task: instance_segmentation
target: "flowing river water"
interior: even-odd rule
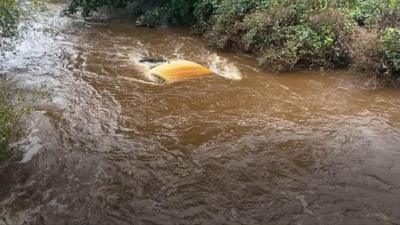
[[[37,101],[35,111],[27,118],[28,136],[16,144],[23,152],[18,158],[0,164],[0,225],[29,224],[41,225],[98,224],[204,224],[339,225],[391,225],[400,223],[400,89],[390,88],[367,90],[360,88],[357,77],[342,71],[332,72],[308,72],[276,75],[258,71],[254,58],[240,54],[217,52],[208,48],[203,40],[182,29],[164,28],[155,29],[137,28],[128,22],[88,23],[78,18],[60,17],[59,13],[65,5],[51,2],[48,10],[41,13],[13,54],[8,54],[1,59],[1,71],[15,76],[25,88],[44,87],[50,95],[50,101]],[[188,59],[210,67],[217,75],[167,84],[157,84],[148,79],[146,67],[138,63],[138,59],[149,56],[163,57],[167,59]]]

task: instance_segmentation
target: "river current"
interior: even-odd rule
[[[65,4],[51,3],[46,11],[42,12],[13,53],[6,54],[0,61],[0,72],[11,74],[27,89],[44,88],[49,94],[49,99],[32,103],[35,109],[27,119],[27,136],[15,144],[23,152],[11,160],[0,164],[0,225],[33,224],[37,225],[166,224],[204,224],[339,225],[392,225],[400,223],[400,89],[388,87],[374,90],[362,88],[358,76],[344,71],[325,71],[272,74],[259,70],[253,57],[237,53],[223,53],[208,48],[205,41],[180,28],[138,28],[126,21],[115,21],[103,23],[86,22],[79,18],[59,16]],[[183,59],[194,61],[211,68],[215,75],[166,84],[152,82],[148,75],[148,68],[138,61],[144,57],[159,57],[170,60]]]

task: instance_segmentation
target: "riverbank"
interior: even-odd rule
[[[16,96],[15,90],[12,89],[10,83],[9,85],[4,77],[0,78],[0,161],[9,158],[12,154],[12,150],[10,144],[15,141],[20,137],[22,130],[21,123],[21,119],[25,112],[25,110],[19,110],[11,104],[11,96]],[[2,76],[6,75],[1,75]]]
[[[106,7],[111,8],[127,8],[130,16],[136,19],[138,24],[145,26],[154,27],[169,24],[175,24],[192,27],[194,32],[205,37],[213,47],[220,49],[233,49],[256,55],[260,66],[266,70],[279,72],[295,70],[299,68],[315,69],[326,68],[345,68],[362,72],[368,76],[381,81],[389,82],[399,77],[400,73],[400,31],[399,27],[400,5],[399,1],[395,0],[388,1],[384,0],[376,1],[365,0],[345,1],[293,1],[259,0],[255,1],[241,0],[224,0],[218,1],[200,0],[190,1],[186,0],[154,1],[129,0],[115,5],[102,1],[93,0],[89,1],[80,1],[72,0],[69,9],[70,14],[81,11],[84,16],[90,16],[94,10]]]
[[[31,225],[75,224],[230,224],[322,224],[326,225],[349,224],[400,224],[399,204],[400,170],[398,149],[400,145],[400,88],[385,88],[366,91],[355,84],[354,77],[339,70],[283,73],[279,76],[259,70],[253,57],[242,54],[227,54],[207,48],[205,39],[191,35],[184,29],[156,29],[138,28],[127,22],[89,23],[79,18],[59,17],[64,4],[51,4],[39,18],[44,25],[35,23],[22,41],[16,47],[16,53],[1,61],[1,72],[15,75],[24,87],[38,86],[46,81],[51,97],[48,108],[40,106],[40,111],[29,114],[27,137],[22,140],[22,155],[0,164],[0,224]],[[169,85],[155,85],[149,82],[137,60],[152,55],[168,59],[185,58],[230,75],[239,72],[242,77],[240,81],[217,75],[196,79],[190,79]],[[36,32],[47,27],[54,28],[54,33]]]
[[[12,85],[8,81],[8,76],[0,72],[0,161],[9,158],[12,154],[10,144],[17,139],[21,132],[20,120],[25,110],[18,110],[13,106],[12,102],[18,95]],[[12,50],[16,40],[18,38],[20,29],[20,23],[22,20],[24,12],[21,7],[22,3],[14,0],[0,0],[0,60],[5,56],[6,52]],[[0,68],[1,70],[4,64],[0,64]]]

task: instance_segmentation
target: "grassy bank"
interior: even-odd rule
[[[192,27],[193,31],[206,37],[212,46],[223,49],[236,49],[257,55],[260,66],[268,70],[279,71],[290,71],[299,67],[314,68],[349,68],[362,71],[366,74],[389,80],[400,76],[400,1],[396,0],[264,0],[128,0],[113,1],[93,0],[72,0],[68,11],[74,13],[80,10],[84,16],[88,16],[95,10],[106,7],[111,8],[130,8],[131,16],[136,18],[141,24],[152,27],[164,24],[178,24]]]
[[[12,98],[15,98],[15,89],[11,88],[12,86],[6,82],[6,74],[0,74],[0,161],[11,156],[10,142],[11,143],[16,140],[17,137],[21,130],[19,121],[24,112],[13,107],[11,103]],[[3,52],[6,51],[12,50],[14,42],[18,36],[19,29],[19,25],[21,18],[22,11],[19,4],[16,0],[0,0],[0,57],[2,57]]]
[[[5,75],[0,75],[4,77],[0,81],[0,160],[6,159],[12,154],[10,144],[18,138],[22,132],[22,128],[20,124],[20,120],[23,115],[26,111],[24,110],[19,110],[11,104],[11,96],[15,95],[15,90],[10,83],[9,85],[4,78]]]
[[[16,0],[0,0],[0,53],[1,55],[4,51],[12,49],[14,41],[18,37],[18,33],[19,29],[18,28],[20,20],[22,16],[22,11],[19,6]]]

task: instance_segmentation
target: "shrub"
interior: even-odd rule
[[[162,7],[160,7],[147,11],[142,15],[138,18],[138,22],[139,20],[142,25],[150,27],[154,27],[162,25],[166,20],[167,13],[166,9]]]
[[[13,141],[18,137],[22,130],[19,122],[22,116],[27,110],[18,110],[12,106],[9,98],[14,91],[10,89],[10,87],[5,80],[1,80],[0,83],[0,160],[8,158],[11,154],[10,148],[9,144]]]
[[[217,10],[222,10],[220,14],[216,14],[214,20],[213,27],[209,34],[210,41],[215,46],[221,48],[229,48],[236,47],[248,52],[251,52],[259,55],[260,65],[266,68],[276,70],[292,70],[295,66],[300,64],[304,66],[313,67],[333,67],[346,66],[349,62],[349,43],[354,24],[346,15],[346,11],[342,9],[329,4],[323,4],[318,1],[291,1],[281,2],[275,1],[253,2],[249,7],[245,8],[238,6],[241,4],[247,4],[245,0],[239,0],[227,3]]]
[[[193,31],[198,34],[203,34],[211,28],[210,19],[212,17],[216,10],[218,5],[217,0],[204,0],[200,1],[197,1],[194,6],[194,15],[193,15],[196,21],[192,28]]]
[[[379,37],[377,30],[372,30],[358,29],[355,38],[352,48],[352,57],[353,61],[352,68],[365,73],[369,73],[369,75],[378,75],[382,77],[388,77],[388,66],[384,58],[384,47],[382,42]]]
[[[389,67],[390,73],[397,78],[400,74],[400,29],[394,28],[387,28],[383,31],[381,39],[382,37],[382,39],[385,58]]]
[[[383,32],[379,32],[377,29],[372,32],[371,30],[360,30],[354,45],[354,52],[353,57],[354,61],[353,68],[375,75],[383,80],[387,80],[400,77],[400,30],[396,28],[386,28]]]
[[[222,0],[218,5],[215,10],[214,15],[210,18],[211,28],[208,37],[212,45],[219,48],[227,48],[238,47],[243,49],[243,47],[240,39],[244,33],[243,25],[242,23],[245,17],[259,7],[263,1],[243,0]]]
[[[0,0],[0,51],[3,50],[8,49],[11,45],[13,39],[17,36],[18,32],[18,25],[20,20],[21,12],[16,0]]]
[[[376,24],[379,20],[380,19],[383,12],[383,7],[385,4],[385,0],[358,0],[353,6],[349,14],[352,18],[358,22],[358,24],[363,26],[365,25],[369,25]]]

